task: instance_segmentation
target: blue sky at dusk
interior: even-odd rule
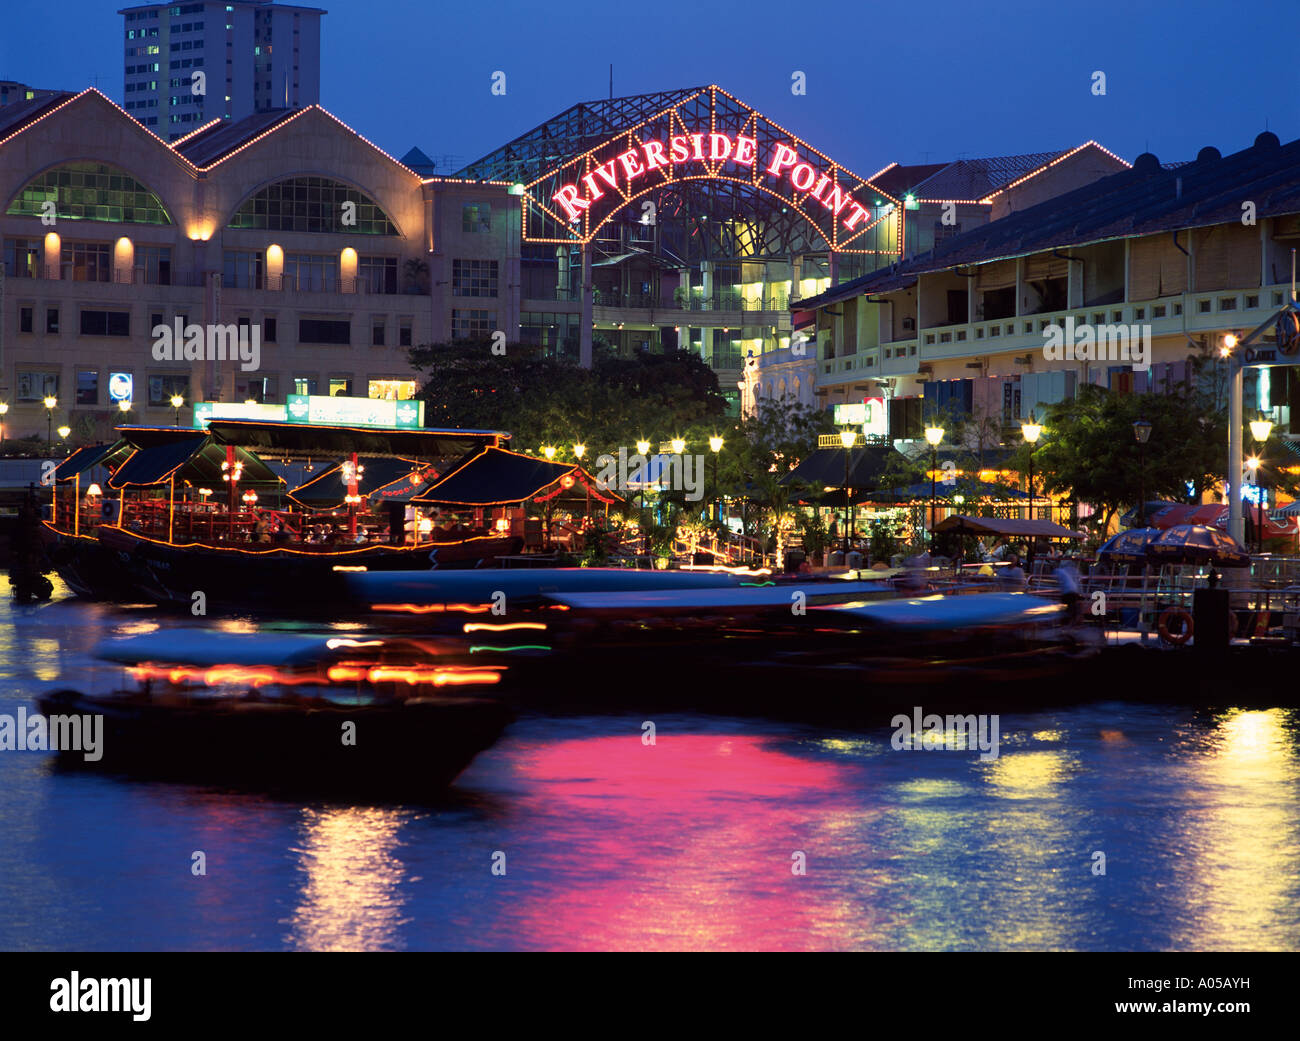
[[[1298,9],[1293,0],[1237,5],[1199,0],[1159,3],[1125,0],[1078,3],[933,1],[924,5],[683,2],[535,4],[514,0],[451,4],[427,0],[328,0],[322,31],[322,105],[398,157],[416,144],[430,154],[476,158],[580,100],[607,96],[609,63],[613,61],[616,95],[715,82],[864,176],[895,160],[905,163],[1064,148],[1094,138],[1129,160],[1148,147],[1164,161],[1191,159],[1202,145],[1214,144],[1226,153],[1249,145],[1266,123],[1284,142],[1300,136],[1300,76],[1276,45],[1291,36]],[[73,91],[93,84],[122,103],[122,3],[85,0],[5,0],[0,7],[0,77]],[[1090,90],[1094,69],[1107,73],[1107,94],[1096,98]],[[807,96],[790,93],[794,70],[807,73]],[[507,95],[491,95],[491,75],[506,72]]]

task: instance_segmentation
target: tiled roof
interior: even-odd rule
[[[977,159],[959,159],[949,164],[942,170],[917,186],[914,194],[921,199],[944,200],[977,200],[1042,167],[1065,151],[1053,151]]]
[[[900,200],[905,194],[927,179],[945,168],[949,163],[937,163],[935,164],[903,165],[894,164],[871,181],[877,188]]]
[[[35,98],[0,107],[0,139],[4,139],[40,117],[50,110],[65,102],[74,95],[68,91],[52,95]]]
[[[1243,199],[1256,203],[1256,220],[1300,212],[1300,139],[1283,146],[1274,134],[1261,133],[1252,147],[1222,158],[1215,148],[1203,148],[1196,161],[1166,170],[1154,155],[1141,155],[1132,167],[945,240],[930,252],[891,268],[878,271],[799,303],[802,310],[869,292],[884,292],[907,287],[921,274],[1109,240],[1233,222],[1241,219]]]
[[[290,118],[301,113],[304,109],[277,109],[252,115],[238,121],[216,123],[211,128],[182,139],[171,147],[199,168],[212,165],[258,136]]]

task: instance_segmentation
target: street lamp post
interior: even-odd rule
[[[170,397],[170,402],[174,410],[174,425],[179,427],[179,412],[184,403],[183,395],[175,394]]]
[[[1137,517],[1138,527],[1145,526],[1145,446],[1149,439],[1152,429],[1152,424],[1141,417],[1140,419],[1132,424],[1139,451],[1140,479],[1140,494]]]
[[[639,507],[638,516],[641,524],[645,523],[645,504],[644,499],[646,480],[649,474],[649,468],[650,460],[649,456],[650,442],[643,439],[637,441],[636,446],[638,454],[643,461],[640,471],[639,491]]]
[[[724,444],[722,436],[714,435],[709,438],[709,444],[713,454],[713,487],[715,502],[715,521],[721,523],[721,507],[718,484],[718,478],[719,456]]]
[[[1263,548],[1262,538],[1263,530],[1263,489],[1260,484],[1259,467],[1262,463],[1262,448],[1270,435],[1273,423],[1261,414],[1258,418],[1250,422],[1252,437],[1256,443],[1256,464],[1254,470],[1255,481],[1257,496],[1257,531],[1256,536],[1257,552],[1262,554]]]
[[[931,465],[930,469],[931,483],[930,508],[930,536],[931,548],[933,545],[933,530],[935,522],[936,504],[936,491],[935,487],[937,464],[937,448],[944,436],[944,429],[936,424],[925,429],[925,437],[931,448]]]
[[[52,455],[52,413],[57,404],[57,397],[50,395],[43,398],[43,404],[47,412],[47,448]]]
[[[840,431],[840,438],[845,451],[844,485],[845,495],[845,511],[843,541],[843,550],[845,557],[845,565],[848,566],[847,556],[849,551],[850,521],[851,508],[849,483],[850,475],[850,451],[856,441],[857,435],[856,431],[850,427]]]
[[[1028,475],[1027,488],[1029,497],[1028,510],[1028,519],[1032,521],[1034,517],[1033,453],[1034,448],[1042,433],[1042,426],[1036,422],[1034,414],[1031,410],[1031,415],[1028,422],[1022,424],[1022,435],[1025,441],[1029,446]],[[1028,542],[1028,553],[1029,573],[1032,578],[1034,547],[1034,536],[1030,534]]]
[[[66,454],[67,447],[66,443],[72,429],[67,425],[63,425],[58,428],[57,432],[60,434],[61,442],[64,446]]]

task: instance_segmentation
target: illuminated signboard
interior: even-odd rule
[[[424,425],[424,402],[337,396],[290,394],[287,399],[287,421],[327,425],[358,426],[397,429],[418,429]]]
[[[885,398],[874,397],[865,399],[861,402],[838,404],[834,405],[834,421],[837,425],[860,427],[868,437],[885,437],[888,432],[888,422]]]
[[[820,159],[803,156],[793,143],[776,142],[763,154],[756,138],[722,132],[696,133],[673,135],[667,140],[647,140],[613,157],[573,183],[563,184],[552,197],[572,222],[581,219],[582,212],[609,193],[620,201],[640,189],[634,182],[653,171],[691,164],[708,164],[712,173],[725,166],[761,171],[767,178],[787,182],[796,191],[835,215],[845,230],[853,231],[871,212],[852,197],[852,189],[838,184],[834,175],[820,170]]]
[[[131,373],[117,372],[112,372],[109,377],[108,387],[110,400],[114,402],[123,401],[133,401],[133,377]]]
[[[215,419],[229,419],[285,422],[287,417],[285,405],[254,403],[198,402],[193,407],[193,427],[206,430],[209,421]]]

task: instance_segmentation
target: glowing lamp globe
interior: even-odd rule
[[[639,440],[636,444],[638,453],[644,456],[649,452],[650,444],[647,440]]]
[[[709,444],[712,451],[716,453],[721,451],[724,444],[723,438],[715,435],[709,438]]]
[[[856,441],[857,435],[856,431],[849,429],[845,429],[840,432],[841,445],[847,449],[853,446]]]
[[[1035,422],[1032,413],[1029,421],[1022,424],[1022,435],[1026,443],[1031,444],[1035,444],[1039,439],[1043,429],[1042,425]]]
[[[679,455],[684,452],[686,445],[685,441],[680,438],[675,438],[671,440],[670,445],[673,453]]]
[[[1258,442],[1266,441],[1270,435],[1273,425],[1271,421],[1262,417],[1249,423],[1253,439]]]
[[[936,426],[926,427],[924,434],[926,440],[931,446],[936,447],[942,441],[944,434],[944,428]]]

